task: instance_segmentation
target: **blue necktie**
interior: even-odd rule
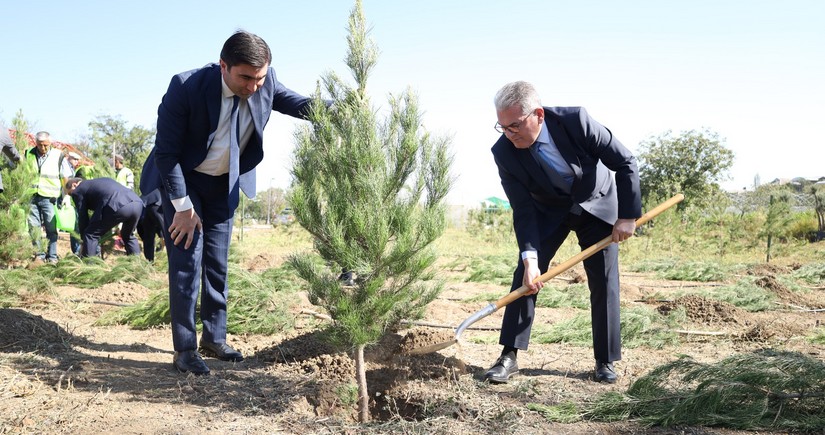
[[[549,178],[553,186],[565,193],[570,193],[571,189],[572,179],[570,180],[565,179],[557,169],[551,159],[547,157],[544,153],[539,150],[539,146],[544,145],[540,143],[537,143],[530,147],[530,151],[545,173]]]
[[[240,174],[240,161],[241,157],[240,136],[241,128],[238,113],[238,105],[242,98],[234,94],[232,98],[232,111],[229,115],[229,210],[234,212],[238,205],[239,198],[238,187],[238,177]]]
[[[238,110],[240,97],[236,95],[233,98],[233,104],[230,116],[230,143],[229,166],[229,196],[228,200],[229,210],[233,211],[237,208],[239,201],[239,161],[240,157],[239,142],[240,137],[239,114]]]

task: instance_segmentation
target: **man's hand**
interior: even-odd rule
[[[536,258],[528,258],[523,260],[525,268],[523,279],[523,285],[527,286],[530,290],[524,293],[524,295],[529,295],[537,293],[543,287],[544,283],[540,281],[532,282],[541,275]]]
[[[202,222],[193,207],[187,210],[175,213],[172,223],[168,229],[174,244],[177,246],[180,242],[185,240],[184,249],[188,249],[191,245],[194,236],[194,232],[197,228],[198,232],[202,232]]]
[[[626,240],[631,237],[634,233],[636,226],[635,219],[618,219],[614,225],[612,233],[612,241],[617,243]]]

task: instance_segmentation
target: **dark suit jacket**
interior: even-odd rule
[[[556,189],[528,149],[519,149],[503,134],[491,149],[498,167],[502,185],[511,205],[514,215],[514,227],[520,250],[538,250],[542,240],[559,227],[574,204],[578,204],[591,214],[612,225],[619,218],[636,218],[641,216],[641,199],[637,166],[635,158],[612,134],[609,130],[592,119],[583,107],[544,107],[545,123],[554,142],[574,173],[574,178],[571,193]],[[609,170],[615,171],[615,180]]]
[[[0,149],[11,164],[12,170],[21,159],[16,147],[10,136],[9,132],[4,125],[0,122]],[[2,175],[0,175],[0,194],[4,191],[2,180]],[[5,166],[5,164],[1,164],[0,166]],[[0,156],[0,160],[4,157]],[[7,163],[5,161],[1,163]]]
[[[78,231],[82,234],[90,223],[89,210],[93,211],[93,215],[91,219],[100,219],[105,207],[111,209],[111,211],[116,212],[122,207],[135,202],[141,202],[141,200],[134,191],[122,185],[115,180],[110,178],[98,178],[82,181],[71,195],[74,201],[78,216]]]
[[[150,192],[162,185],[171,199],[181,198],[187,195],[184,177],[203,162],[211,145],[218,122],[222,89],[220,64],[209,64],[202,68],[181,73],[173,77],[158,109],[157,133],[155,146],[144,164],[140,188],[142,192]],[[270,67],[263,86],[247,100],[255,131],[239,160],[240,178],[240,187],[248,197],[255,197],[255,168],[263,159],[263,130],[273,110],[295,117],[305,118],[311,100],[287,88],[277,80],[274,69]]]

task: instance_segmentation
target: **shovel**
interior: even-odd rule
[[[530,288],[524,285],[511,292],[472,315],[462,322],[456,329],[455,338],[445,342],[437,343],[410,350],[406,353],[413,355],[432,353],[446,348],[458,342],[464,330],[476,322],[523,296]],[[535,279],[534,282],[546,282],[600,251],[612,243],[612,236],[609,236],[562,263],[557,265]],[[636,220],[636,227],[641,226],[671,207],[684,199],[684,194],[677,194],[646,213]]]

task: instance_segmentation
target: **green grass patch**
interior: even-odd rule
[[[564,402],[554,405],[545,405],[534,403],[528,403],[527,408],[542,415],[548,421],[566,424],[575,423],[582,420],[581,413],[579,410],[578,405],[572,402]]]
[[[8,270],[0,270],[0,307],[4,308],[21,305],[25,300],[34,298],[40,295],[49,295],[53,294],[53,287],[51,281],[45,277],[29,270],[21,269],[10,269]]]
[[[791,274],[795,278],[811,284],[821,284],[825,282],[825,263],[811,263],[801,267]]]
[[[478,344],[498,344],[500,336],[498,333],[479,333],[475,331],[465,331],[463,334],[462,339],[469,343]]]
[[[769,310],[776,308],[776,295],[770,290],[755,284],[755,278],[743,278],[732,284],[698,292],[701,296],[729,303],[739,308],[752,312],[757,312]]]
[[[38,267],[35,271],[40,275],[50,280],[56,285],[70,285],[82,288],[96,288],[109,283],[118,282],[130,282],[139,283],[148,288],[156,288],[163,285],[155,267],[140,256],[125,256],[119,257],[110,264],[98,257],[81,258],[71,255],[60,260],[56,265]]]
[[[774,309],[778,306],[773,302],[777,299],[775,294],[770,290],[760,286],[755,283],[756,278],[743,278],[731,284],[715,287],[711,287],[699,288],[691,290],[680,290],[668,291],[667,293],[657,292],[649,297],[654,300],[670,300],[689,295],[696,295],[711,299],[728,303],[745,310],[752,312],[759,312]]]
[[[294,318],[288,310],[294,303],[294,294],[299,288],[299,280],[288,265],[258,273],[246,271],[232,262],[229,267],[229,294],[227,310],[227,331],[234,334],[257,333],[261,334],[274,333],[290,328],[294,325]],[[168,292],[164,290],[154,294],[147,300],[114,312],[100,320],[99,324],[126,324],[137,329],[144,329],[170,323]]]
[[[668,330],[673,328],[679,320],[678,316],[671,318],[660,315],[656,310],[646,307],[635,307],[621,311],[621,331],[622,342],[625,347],[631,348],[640,347],[661,348],[667,345],[677,344],[678,336]],[[555,324],[548,327],[543,325],[534,326],[531,340],[535,343],[567,343],[584,347],[592,346],[592,332],[590,316],[589,312],[580,314],[566,321]]]
[[[515,265],[515,260],[513,256],[503,255],[495,255],[493,256],[484,256],[475,258],[471,258],[468,266],[470,273],[465,282],[491,283],[503,286],[510,286],[512,282]]]
[[[566,308],[589,309],[589,290],[586,284],[573,284],[565,286],[546,285],[538,294],[536,306],[542,308]],[[506,295],[503,293],[498,293],[486,292],[469,298],[463,299],[462,302],[469,303],[478,303],[476,302],[489,303],[495,301]]]
[[[817,328],[814,332],[808,339],[808,341],[814,344],[825,345],[825,325]]]
[[[752,353],[735,355],[713,364],[699,363],[687,356],[661,366],[634,382],[624,394],[613,392],[602,395],[589,406],[583,416],[585,420],[612,421],[634,420],[644,425],[669,427],[678,426],[715,426],[746,430],[821,431],[825,424],[825,409],[822,405],[822,398],[825,393],[825,362],[799,353],[762,350]]]
[[[701,282],[724,281],[726,277],[730,275],[731,271],[730,267],[723,266],[719,262],[707,261],[695,261],[683,262],[673,258],[653,260],[643,261],[629,266],[628,270],[639,272],[656,272],[657,276],[663,279],[678,281],[697,281]]]
[[[552,285],[543,287],[541,291],[538,293],[536,305],[541,308],[566,308],[589,309],[590,305],[589,298],[589,289],[586,284],[579,283],[565,286],[558,286]]]

